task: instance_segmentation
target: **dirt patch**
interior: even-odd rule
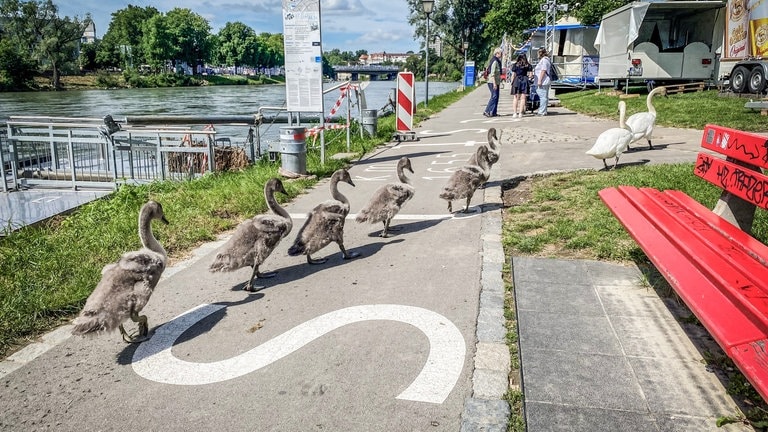
[[[502,189],[502,201],[504,207],[510,207],[524,204],[530,200],[533,181],[525,177],[520,177],[503,182],[501,187]]]

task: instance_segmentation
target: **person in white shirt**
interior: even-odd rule
[[[551,62],[547,49],[541,48],[538,51],[538,61],[534,70],[534,75],[536,87],[536,92],[540,100],[540,104],[537,113],[538,116],[546,116],[547,114],[548,97],[551,80],[549,75],[551,66]]]

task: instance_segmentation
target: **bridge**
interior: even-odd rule
[[[361,74],[370,76],[370,81],[383,80],[392,80],[396,78],[397,74],[400,70],[398,66],[392,65],[388,66],[378,65],[351,65],[349,66],[340,65],[336,66],[332,66],[335,75],[335,79],[339,80],[339,74],[350,74],[350,79],[353,81],[358,81]]]

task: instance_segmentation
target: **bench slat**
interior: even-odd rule
[[[758,172],[704,153],[699,153],[694,170],[695,175],[761,208],[768,209],[768,176]]]
[[[768,374],[768,354],[766,347],[768,343],[768,339],[763,339],[731,348],[729,355],[736,365],[763,397],[764,399],[768,400]]]
[[[701,143],[702,147],[722,154],[728,157],[764,168],[768,168],[768,137],[761,135],[715,125],[707,124],[704,130]]]
[[[709,279],[742,313],[747,314],[753,323],[760,328],[763,334],[768,333],[768,295],[763,284],[768,278],[768,269],[756,261],[732,240],[710,226],[705,219],[698,218],[695,213],[666,193],[650,188],[619,187],[620,191],[626,189],[625,195],[640,200],[645,200],[642,210],[646,215],[678,250],[682,251],[693,264],[699,268],[702,273],[708,275]],[[723,261],[729,263],[724,266]]]
[[[728,238],[761,265],[768,268],[768,247],[764,244],[750,235],[716,214],[683,192],[676,190],[668,190],[664,192],[670,196],[692,212],[700,219],[705,220],[710,227]]]
[[[724,349],[762,339],[767,332],[757,326],[741,308],[734,304],[727,294],[719,290],[713,283],[713,275],[708,269],[708,264],[717,268],[722,259],[716,263],[704,259],[714,254],[708,253],[703,256],[692,254],[690,247],[682,247],[670,237],[677,231],[678,236],[683,228],[674,218],[679,209],[673,209],[671,213],[661,210],[658,202],[647,194],[648,190],[642,189],[623,187],[603,189],[599,193],[601,198],[622,224],[631,236],[642,248],[648,257],[665,277],[706,328]]]

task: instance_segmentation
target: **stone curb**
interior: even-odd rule
[[[509,349],[506,343],[506,332],[504,312],[504,285],[502,275],[505,260],[501,238],[502,221],[501,214],[501,185],[484,189],[484,205],[493,209],[483,212],[481,229],[482,251],[481,289],[476,332],[477,342],[475,349],[472,396],[466,399],[461,424],[461,432],[496,431],[502,432],[506,431],[511,412],[508,402],[503,399],[509,387],[509,374],[511,369]]]

